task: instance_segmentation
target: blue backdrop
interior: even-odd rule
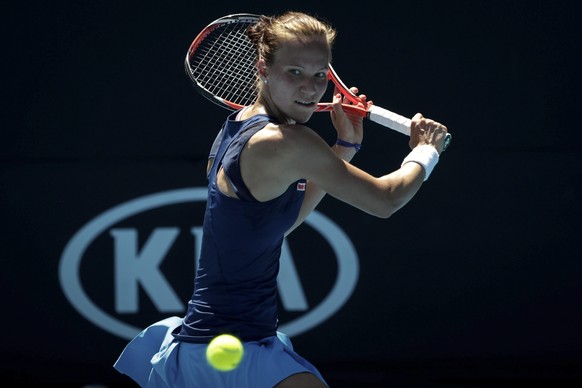
[[[195,193],[203,186],[206,154],[226,112],[197,95],[184,72],[183,60],[191,40],[205,24],[229,12],[278,13],[292,8],[328,19],[339,31],[333,65],[348,85],[356,85],[379,105],[408,116],[418,112],[447,124],[455,139],[414,201],[388,220],[377,219],[327,197],[312,220],[287,239],[285,277],[281,281],[282,325],[291,332],[296,349],[319,367],[333,386],[419,386],[543,381],[560,382],[579,378],[582,365],[580,227],[582,163],[578,137],[579,79],[575,48],[580,46],[579,24],[569,2],[515,1],[430,2],[426,1],[387,2],[380,6],[308,1],[263,4],[178,2],[131,1],[11,2],[4,11],[2,140],[0,144],[1,278],[3,301],[0,379],[12,384],[29,383],[131,385],[111,367],[132,332],[164,316],[180,315],[191,291],[204,200]],[[353,163],[377,176],[397,168],[409,149],[404,136],[368,122],[363,147]],[[324,138],[333,140],[334,132],[327,114],[316,114],[310,123]]]

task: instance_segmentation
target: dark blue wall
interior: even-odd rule
[[[356,85],[378,104],[410,117],[418,111],[447,125],[455,139],[416,199],[389,220],[376,219],[328,197],[317,210],[345,232],[357,252],[359,270],[354,290],[331,316],[293,338],[296,349],[320,367],[333,385],[357,386],[405,382],[403,386],[467,380],[570,378],[580,376],[582,344],[581,326],[582,266],[579,253],[582,167],[579,140],[579,68],[573,63],[581,35],[570,3],[549,1],[389,2],[379,8],[352,2],[341,8],[328,1],[294,1],[289,6],[324,17],[339,30],[333,65],[346,83]],[[82,228],[106,211],[146,195],[204,186],[205,155],[226,112],[196,94],[183,71],[183,59],[190,42],[205,24],[225,14],[241,12],[270,13],[285,11],[284,4],[253,5],[188,2],[121,1],[117,2],[76,1],[72,2],[29,2],[9,5],[3,38],[3,101],[0,149],[0,198],[3,271],[0,276],[3,298],[0,379],[11,383],[121,384],[128,381],[111,367],[127,340],[93,323],[76,308],[63,288],[62,263],[65,248]],[[203,204],[188,203],[145,211],[112,224],[89,240],[76,273],[91,301],[110,317],[140,327],[174,313],[160,311],[141,289],[139,311],[121,314],[115,309],[112,228],[137,230],[142,245],[157,227],[176,227],[181,233],[161,269],[180,298],[186,301],[191,291],[195,239],[189,229],[200,225]],[[310,308],[318,305],[332,288],[339,268],[329,245],[307,226],[289,240]],[[368,122],[364,144],[353,163],[377,176],[397,168],[408,151],[407,138]],[[326,114],[316,114],[310,124],[328,140],[334,136]],[[296,319],[301,313],[282,311],[282,324]]]

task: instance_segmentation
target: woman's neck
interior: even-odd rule
[[[264,114],[277,119],[280,123],[287,124],[295,124],[295,121],[291,119],[285,115],[278,109],[270,104],[266,100],[259,98],[255,103],[248,108],[243,111],[241,116],[243,120],[251,117],[258,114]]]

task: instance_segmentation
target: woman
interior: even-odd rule
[[[317,369],[294,351],[288,338],[277,330],[277,277],[282,243],[285,236],[299,226],[327,193],[348,204],[377,217],[387,218],[411,200],[438,160],[447,128],[418,114],[412,120],[410,143],[412,150],[398,170],[377,178],[348,163],[358,151],[363,138],[362,117],[343,112],[341,95],[335,94],[331,120],[337,132],[337,143],[330,147],[318,134],[304,124],[310,119],[328,84],[327,74],[335,32],[330,26],[304,13],[289,12],[277,17],[264,17],[247,32],[258,49],[259,94],[256,103],[229,116],[213,144],[208,163],[209,188],[201,255],[196,275],[194,291],[185,318],[173,317],[148,327],[128,345],[115,365],[118,370],[131,376],[142,386],[165,387],[327,387],[325,381]],[[211,339],[222,333],[232,334],[243,340],[245,353],[241,364],[232,372],[218,372],[209,366],[205,358],[206,346]],[[362,105],[370,103],[361,94]]]

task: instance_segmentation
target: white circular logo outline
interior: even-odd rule
[[[63,292],[68,300],[82,316],[103,330],[129,340],[135,337],[142,329],[128,324],[109,315],[92,302],[80,283],[80,265],[84,252],[94,239],[112,225],[128,217],[159,207],[194,201],[207,201],[207,187],[177,189],[143,196],[118,205],[102,213],[87,223],[69,240],[61,256],[59,267],[59,279]],[[356,286],[359,275],[359,265],[357,253],[351,241],[344,231],[329,219],[317,211],[313,211],[305,221],[320,233],[330,244],[338,262],[338,275],[330,292],[317,306],[305,314],[280,326],[278,330],[284,332],[291,337],[313,328],[333,315],[348,300]]]

